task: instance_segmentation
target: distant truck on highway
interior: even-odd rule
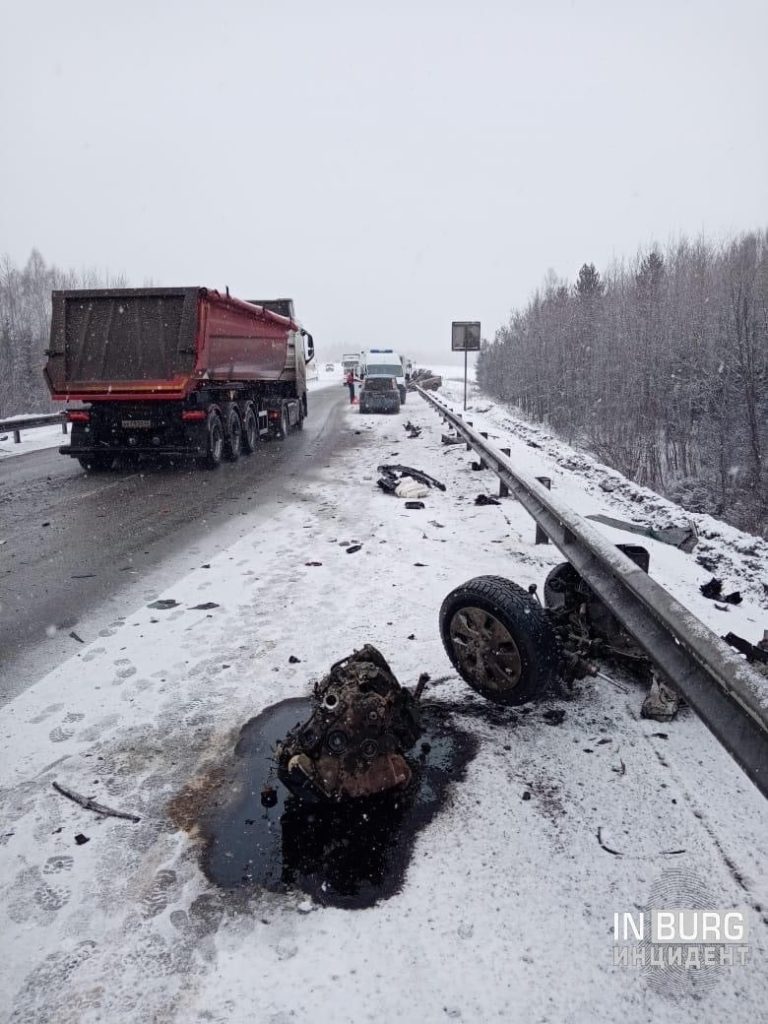
[[[143,455],[192,456],[203,466],[214,469],[224,459],[233,460],[255,450],[260,438],[285,437],[292,427],[301,428],[307,413],[306,363],[315,355],[312,338],[296,320],[291,299],[245,301],[203,287],[53,291],[51,337],[44,374],[53,399],[86,403],[84,407],[67,411],[72,426],[71,443],[58,450],[77,459],[89,471],[112,469],[116,459],[132,459]]]
[[[342,355],[341,365],[344,376],[350,371],[357,375],[360,365],[360,352],[356,353],[347,353]]]

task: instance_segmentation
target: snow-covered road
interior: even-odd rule
[[[269,704],[301,693],[336,660],[368,641],[379,646],[403,684],[452,673],[438,636],[437,611],[448,590],[472,576],[491,572],[538,585],[560,557],[552,547],[535,547],[532,521],[512,499],[497,507],[475,507],[475,494],[495,491],[495,477],[472,471],[464,446],[442,447],[438,417],[413,396],[399,417],[362,417],[349,408],[349,429],[362,431],[355,444],[310,484],[296,478],[292,494],[270,503],[275,529],[253,531],[159,594],[172,608],[140,607],[12,702],[0,715],[4,753],[0,862],[2,885],[0,1013],[13,1022],[319,1021],[681,1021],[761,1019],[767,994],[768,806],[690,711],[666,727],[638,718],[642,694],[629,682],[587,681],[575,698],[494,715],[455,678],[434,691],[433,699],[465,701],[461,724],[481,741],[477,755],[433,822],[420,834],[402,891],[371,909],[352,911],[307,904],[304,894],[256,894],[244,903],[216,890],[200,871],[198,842],[169,819],[168,801],[229,756],[241,726]],[[718,971],[713,984],[659,984],[659,976],[612,966],[612,914],[641,907],[658,877],[676,871],[703,879],[721,907],[748,908],[752,963]],[[758,584],[768,565],[762,545],[715,524],[709,540],[745,594],[745,603],[723,614],[697,592],[708,573],[690,556],[651,541],[651,573],[714,628],[754,636],[764,618]],[[476,400],[475,423],[512,449],[523,470],[553,476],[553,486],[579,511],[615,514],[644,509],[620,488],[605,495],[591,466],[546,437],[531,449],[529,429],[504,413]],[[376,466],[387,461],[415,465],[446,483],[446,493],[430,492],[424,510],[411,511],[376,487]],[[141,817],[139,824],[98,817],[58,795],[53,780]],[[408,439],[402,426],[407,417],[424,428],[420,438]],[[554,705],[566,712],[559,726],[544,717]],[[356,540],[363,548],[349,555],[344,544]],[[627,536],[602,527],[617,542]]]

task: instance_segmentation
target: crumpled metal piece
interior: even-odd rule
[[[671,721],[677,713],[680,705],[680,697],[676,690],[671,687],[669,683],[660,680],[657,675],[653,673],[652,683],[641,709],[641,717],[661,722]]]
[[[279,746],[276,755],[278,778],[297,796],[304,800],[333,801],[371,796],[391,789],[407,787],[412,774],[404,754],[421,735],[417,698],[398,682],[381,653],[369,644],[362,649],[332,666],[330,671],[315,687],[313,695],[314,710],[308,721],[295,727]]]

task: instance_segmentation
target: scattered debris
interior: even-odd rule
[[[661,681],[654,672],[649,692],[645,699],[641,708],[641,717],[661,722],[667,722],[674,718],[679,709],[680,699],[676,690],[669,684]]]
[[[381,653],[369,644],[333,665],[328,675],[315,685],[312,701],[313,709],[310,719],[291,730],[276,751],[278,778],[301,800],[332,801],[369,796],[408,785],[413,774],[404,756],[421,735],[417,700],[411,692],[399,684]]]
[[[346,547],[346,553],[348,554],[357,552],[362,549],[363,544],[356,544]]]
[[[598,842],[601,848],[612,855],[620,857],[624,855],[620,852],[608,846],[603,842],[602,835],[602,826],[598,827],[597,834]]]
[[[82,644],[86,642],[74,631],[70,631],[69,636],[73,639]]]
[[[465,443],[463,437],[443,434],[441,438],[442,445],[449,446]]]
[[[549,708],[543,712],[542,718],[549,724],[554,725],[558,725],[562,723],[566,716],[565,710],[561,708]]]
[[[261,803],[264,807],[272,807],[276,805],[278,798],[277,790],[274,786],[266,785],[262,788],[260,797]]]
[[[90,838],[81,833],[77,833],[74,838],[77,845],[83,845],[91,840]]]
[[[70,578],[75,580],[91,578],[95,578],[96,574],[92,574],[82,574],[72,575]]]
[[[323,563],[319,561],[307,561],[309,562],[305,562],[305,566],[314,567],[318,567],[323,565]]]
[[[527,790],[523,792],[522,796],[522,800],[525,801],[530,801],[532,797],[532,796],[531,792]]]
[[[429,492],[429,487],[407,476],[403,476],[398,483],[394,493],[398,497],[406,499],[416,499],[427,496]]]
[[[420,470],[400,464],[385,464],[379,466],[377,470],[381,475],[377,483],[379,487],[387,493],[396,493],[399,482],[403,477],[408,477],[430,488],[435,487],[442,491],[446,490],[445,485]]]
[[[406,501],[404,506],[408,509],[417,510],[426,508],[424,502],[420,501]]]
[[[722,639],[732,647],[744,655],[749,663],[756,663],[760,665],[768,666],[768,630],[765,630],[762,639],[755,645],[748,641],[731,632],[725,635]]]
[[[404,426],[404,428],[408,433],[410,439],[417,438],[421,435],[422,429],[411,423],[410,419]]]
[[[537,449],[541,449],[542,446],[534,441],[529,440],[527,441],[526,442],[527,446]]]
[[[208,602],[202,603],[191,607],[191,610],[208,610],[220,607],[218,603],[210,601]]]
[[[600,514],[593,514],[586,517],[591,520],[623,531],[644,536],[675,547],[680,549],[687,553],[691,553],[698,542],[698,534],[692,522],[686,527],[673,527],[657,528],[649,527]],[[602,489],[612,491],[614,487],[607,488],[601,484]]]
[[[442,529],[445,528],[444,524],[434,520],[430,521],[429,520],[429,525],[433,526],[433,527]]]
[[[438,390],[442,385],[442,377],[434,374],[428,369],[418,369],[413,372],[407,385],[407,390],[414,390],[418,386],[425,390]]]
[[[46,521],[41,524],[42,527],[48,527],[51,525],[50,521]]]
[[[700,586],[700,591],[705,598],[714,599],[719,598],[722,590],[722,581],[719,579],[714,577],[706,583]]]
[[[167,610],[178,606],[179,602],[173,599],[159,599],[149,604],[147,607],[159,610]]]
[[[140,817],[129,813],[116,810],[108,807],[97,802],[91,798],[83,796],[71,790],[55,781],[51,783],[55,790],[65,797],[71,800],[86,809],[101,815],[115,817],[131,821],[137,823],[141,821]]]
[[[415,563],[413,563],[415,568],[416,567],[428,567],[428,565],[424,563],[418,562]]]
[[[473,461],[471,464],[471,469],[476,472],[481,471],[487,468],[482,461]]]
[[[484,494],[480,494],[475,498],[474,505],[481,506],[500,505],[501,503],[496,499],[490,496]]]
[[[288,660],[290,664],[296,664],[301,663],[301,659],[297,657],[294,655],[290,655]]]
[[[726,595],[722,594],[723,585],[722,580],[716,577],[712,577],[707,583],[701,585],[700,590],[703,596],[714,601],[721,601],[727,604],[737,605],[742,602],[742,595],[738,590]]]

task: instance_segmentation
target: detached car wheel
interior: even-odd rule
[[[458,587],[445,598],[440,611],[440,633],[447,654],[461,676],[474,690],[495,703],[517,705],[543,697],[556,678],[560,661],[560,646],[553,627],[544,609],[520,586],[502,577],[485,576],[475,578]]]

